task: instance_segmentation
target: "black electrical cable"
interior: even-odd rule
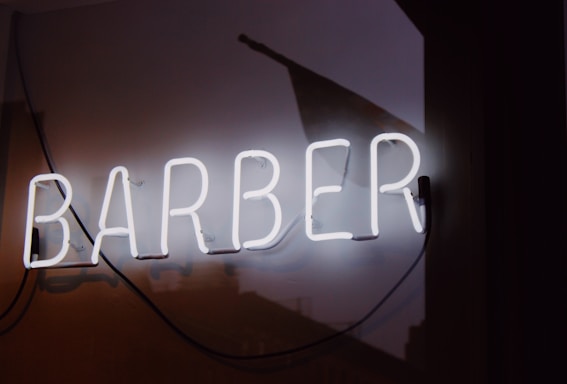
[[[99,255],[105,263],[121,280],[129,288],[180,338],[207,354],[219,358],[233,360],[256,360],[281,357],[305,351],[335,339],[353,330],[368,320],[393,294],[413,271],[424,255],[429,239],[429,228],[426,228],[425,238],[422,247],[414,261],[410,265],[406,271],[400,278],[375,306],[357,321],[344,329],[327,336],[299,346],[275,352],[255,355],[235,355],[216,350],[200,342],[187,334],[169,319],[147,295],[121,271],[100,251]],[[52,173],[56,172],[54,164],[49,149],[45,133],[33,106],[24,74],[19,49],[19,38],[17,33],[19,25],[19,13],[15,19],[14,38],[17,63],[21,81],[27,103],[33,118],[34,125],[42,148],[43,153],[49,168]],[[93,238],[71,204],[68,208],[81,229],[91,244],[95,244]],[[65,194],[60,184],[56,181],[60,193],[64,198]],[[427,208],[429,208],[429,202],[427,202]]]
[[[36,292],[37,285],[35,283],[34,285],[28,299],[23,308],[16,319],[12,321],[12,323],[5,328],[1,330],[0,331],[0,336],[2,336],[8,333],[17,326],[22,319],[23,319],[29,308],[30,307]]]
[[[26,284],[29,273],[29,269],[25,269],[25,271],[22,279],[20,283],[20,285],[16,294],[9,305],[6,309],[5,311],[0,314],[0,320],[1,320],[9,314],[19,300],[22,293]]]

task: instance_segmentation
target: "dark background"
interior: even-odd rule
[[[398,1],[420,28],[425,37],[426,127],[445,154],[442,177],[434,182],[433,194],[440,200],[436,205],[436,221],[427,268],[428,370],[440,382],[475,382],[508,383],[561,382],[567,378],[562,365],[567,353],[567,310],[565,250],[565,159],[566,153],[563,2],[462,1]],[[469,279],[459,279],[460,272],[468,274]],[[540,187],[549,183],[549,189]]]

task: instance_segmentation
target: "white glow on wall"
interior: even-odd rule
[[[406,135],[398,133],[386,133],[375,136],[370,145],[371,159],[370,170],[371,186],[370,190],[371,196],[371,223],[372,233],[375,237],[379,235],[378,216],[378,190],[381,193],[403,193],[414,229],[419,233],[423,233],[423,227],[418,217],[417,210],[410,190],[407,186],[415,177],[419,168],[421,159],[419,150],[415,142]],[[378,189],[378,147],[380,143],[386,141],[400,141],[406,144],[411,150],[413,158],[413,163],[407,175],[399,181],[394,183],[384,184]]]
[[[410,224],[403,194],[390,196],[378,193],[380,238],[368,241],[313,241],[305,235],[305,193],[304,186],[305,150],[312,141],[339,138],[350,139],[351,163],[341,192],[313,193],[314,232],[350,231],[355,235],[370,234],[369,144],[380,128],[358,127],[356,118],[342,129],[339,120],[327,137],[311,135],[312,126],[304,124],[291,77],[285,67],[237,42],[237,36],[243,32],[294,61],[396,115],[417,129],[402,131],[416,140],[423,158],[418,175],[429,161],[417,137],[423,134],[423,37],[393,0],[342,4],[329,2],[322,13],[321,2],[239,2],[163,0],[139,2],[135,16],[124,23],[132,3],[118,1],[110,7],[36,15],[22,23],[22,56],[38,64],[27,65],[35,104],[44,115],[45,131],[53,158],[73,186],[73,203],[93,238],[98,234],[98,222],[109,172],[115,165],[126,165],[132,179],[145,179],[143,188],[131,187],[139,259],[132,261],[126,238],[103,238],[101,251],[112,260],[128,260],[127,275],[144,282],[144,288],[168,291],[172,297],[183,297],[186,284],[200,288],[210,286],[195,273],[185,274],[192,267],[211,267],[221,260],[235,266],[240,292],[253,291],[275,302],[294,297],[311,297],[316,305],[307,315],[321,322],[352,319],[368,307],[373,298],[390,288],[389,283],[420,247],[422,239]],[[209,189],[203,205],[196,210],[210,250],[232,248],[233,164],[236,154],[247,149],[264,149],[276,155],[281,165],[280,179],[273,191],[282,207],[282,226],[269,251],[247,252],[244,246],[239,254],[210,256],[198,249],[192,218],[168,216],[169,261],[138,262],[146,255],[160,254],[164,166],[172,158],[193,157],[202,160],[209,174]],[[10,135],[5,189],[4,218],[1,240],[5,255],[14,254],[19,261],[23,251],[27,186],[34,175],[46,172],[32,133],[20,144]],[[424,315],[423,271],[421,267],[409,286],[372,328],[365,330],[363,340],[403,359],[408,326],[419,324]],[[264,237],[274,225],[270,200],[240,202],[240,242]],[[171,168],[170,209],[187,207],[196,202],[202,188],[200,172],[192,164]],[[313,189],[329,184],[341,184],[339,163],[344,146],[318,150],[313,157]],[[403,153],[392,154],[400,162],[382,162],[390,144],[380,143],[378,186],[402,179],[411,165],[410,151],[400,142]],[[252,159],[243,159],[241,193],[266,186],[273,172],[269,164],[260,171]],[[58,253],[62,235],[59,224],[40,225],[41,247],[40,260]],[[85,277],[80,270],[48,271],[46,276],[76,275],[70,282],[82,283],[78,291],[106,285],[95,276],[106,269],[92,268]],[[92,247],[67,211],[72,242],[84,243],[85,251],[76,255],[72,245],[59,267],[76,258],[90,262]],[[64,202],[51,191],[37,189],[35,215],[52,213]],[[107,219],[107,226],[125,225],[122,191],[116,184]],[[0,267],[0,281],[8,283],[20,275],[7,259]],[[27,132],[29,121],[17,120],[17,134]],[[316,100],[304,110],[317,112],[324,100]],[[5,96],[19,101],[20,87]],[[61,66],[61,57],[69,58],[73,65]],[[105,55],[95,55],[95,47],[104,48]],[[147,60],[149,53],[164,60]],[[415,193],[414,180],[408,186]]]
[[[203,205],[208,193],[209,181],[207,169],[201,161],[195,158],[187,157],[189,158],[180,158],[169,160],[166,164],[164,168],[163,202],[162,209],[161,246],[161,251],[163,255],[168,255],[168,239],[169,217],[190,216],[193,222],[194,229],[200,251],[204,253],[208,253],[209,249],[205,244],[204,237],[199,217],[196,211]],[[170,209],[171,175],[171,171],[174,166],[180,166],[183,165],[189,165],[194,166],[199,170],[201,177],[201,190],[197,201],[188,207]]]
[[[112,169],[109,175],[106,191],[104,197],[102,208],[99,220],[99,232],[96,236],[91,257],[91,262],[98,265],[98,259],[103,237],[107,236],[116,237],[129,237],[130,250],[132,257],[138,257],[138,252],[136,242],[130,185],[128,170],[122,166],[117,166]],[[106,227],[106,221],[116,178],[120,175],[121,176],[124,198],[124,202],[126,213],[127,227]]]
[[[318,197],[323,194],[332,193],[338,193],[342,191],[342,185],[331,185],[321,186],[313,190],[313,152],[320,149],[341,146],[348,149],[351,143],[345,139],[334,139],[332,140],[320,141],[312,143],[307,147],[306,154],[306,175],[305,214],[306,234],[308,238],[314,241],[319,241],[335,239],[353,239],[353,234],[349,232],[333,232],[313,234],[313,211],[314,197]]]
[[[62,175],[54,173],[52,174],[43,174],[33,177],[29,184],[29,189],[24,250],[23,260],[25,268],[29,269],[34,268],[43,268],[55,265],[62,261],[66,255],[69,248],[70,233],[68,221],[62,216],[69,207],[72,199],[72,188],[70,182]],[[61,225],[63,232],[63,237],[61,249],[54,257],[44,260],[31,261],[32,236],[34,219],[36,223],[50,224],[57,222]],[[39,215],[34,218],[35,201],[36,193],[36,187],[41,185],[42,181],[58,181],[65,187],[65,198],[60,208],[52,214],[48,215]]]
[[[268,199],[271,203],[274,210],[274,223],[270,232],[265,237],[258,239],[245,241],[243,245],[245,249],[260,248],[269,244],[277,235],[281,227],[282,221],[282,211],[279,201],[271,191],[274,189],[280,178],[280,167],[279,162],[275,156],[271,153],[263,150],[247,150],[239,153],[236,157],[234,163],[234,182],[233,205],[233,218],[232,237],[233,247],[237,250],[241,249],[239,233],[240,222],[241,176],[242,161],[246,158],[263,158],[267,160],[272,164],[273,172],[270,182],[263,188],[256,190],[248,191],[242,194],[243,200]]]

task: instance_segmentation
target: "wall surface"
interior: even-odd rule
[[[34,175],[51,171],[41,147],[47,145],[54,170],[68,178],[73,188],[73,207],[86,228],[84,232],[69,211],[64,216],[70,223],[70,248],[65,262],[89,262],[93,248],[88,238],[99,233],[104,196],[111,196],[109,213],[102,225],[135,228],[136,245],[143,260],[133,259],[129,239],[105,237],[98,267],[31,271],[15,309],[2,319],[0,357],[7,376],[15,382],[40,377],[50,382],[79,375],[81,381],[126,380],[178,381],[183,379],[252,382],[268,378],[275,382],[313,375],[332,382],[335,376],[378,382],[403,382],[413,371],[412,362],[404,362],[410,327],[419,326],[424,316],[424,267],[421,261],[384,305],[380,302],[421,254],[425,236],[413,229],[406,204],[400,195],[379,195],[380,238],[363,241],[342,240],[310,241],[305,234],[306,147],[312,142],[340,137],[351,141],[351,149],[334,148],[314,157],[314,186],[342,185],[342,192],[322,194],[313,206],[315,234],[349,230],[360,236],[370,234],[370,140],[379,133],[396,130],[412,137],[424,153],[419,175],[431,172],[433,162],[425,146],[422,36],[393,1],[355,1],[346,10],[340,2],[240,2],[123,0],[99,5],[19,16],[16,27],[23,72],[43,135],[41,143],[19,79],[14,51],[7,55],[11,68],[8,73],[10,117],[1,128],[10,134],[0,244],[0,309],[8,307],[25,272],[22,263],[28,184]],[[275,220],[273,202],[239,200],[242,212],[234,222],[235,156],[251,148],[272,152],[280,162],[281,175],[273,192],[282,208],[282,234],[267,249],[233,252],[235,222],[242,241],[265,237]],[[191,217],[169,218],[168,258],[161,257],[161,239],[164,166],[170,158],[196,157],[205,164],[210,182],[206,198],[198,212],[204,233],[196,232]],[[377,310],[350,334],[347,350],[340,343],[300,354],[286,354],[284,361],[247,365],[215,360],[213,350],[232,357],[274,353],[311,344],[362,319],[378,304]],[[412,156],[405,144],[379,146],[378,172],[380,185],[401,180],[411,166]],[[195,203],[204,181],[192,165],[172,172],[171,208]],[[264,187],[276,171],[273,163],[264,159],[242,161],[242,192]],[[40,232],[40,261],[54,256],[63,245],[59,224],[36,224]],[[128,168],[134,222],[126,222],[125,188],[119,183],[106,193],[110,169],[120,165]],[[53,212],[62,202],[55,184],[37,191],[36,214]],[[23,369],[21,363],[30,343],[39,354],[34,372]],[[241,32],[266,45],[275,52],[237,40]],[[206,247],[221,254],[205,255],[198,243],[202,235]],[[417,194],[416,178],[408,186]]]

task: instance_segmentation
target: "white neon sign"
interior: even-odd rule
[[[199,217],[196,212],[203,204],[208,193],[209,182],[207,169],[201,161],[195,158],[179,158],[170,160],[164,166],[164,184],[163,193],[162,216],[161,243],[161,251],[163,255],[169,255],[168,244],[168,239],[169,217],[190,216],[193,222],[194,229],[200,251],[204,253],[208,253],[209,249],[205,244],[204,237]],[[193,204],[184,208],[180,208],[170,209],[171,173],[172,167],[181,165],[191,165],[197,167],[201,176],[201,190],[197,201]]]
[[[234,182],[233,205],[233,221],[232,238],[233,246],[237,251],[241,248],[239,235],[241,188],[241,176],[242,160],[246,158],[262,158],[266,159],[272,164],[273,170],[272,180],[263,188],[256,190],[245,192],[242,196],[243,200],[256,199],[268,199],[271,203],[273,207],[275,216],[273,228],[265,237],[255,240],[248,240],[243,243],[244,248],[248,249],[259,248],[268,244],[276,237],[281,227],[282,221],[282,211],[279,201],[272,192],[279,180],[280,174],[280,167],[279,162],[275,156],[269,152],[261,150],[247,150],[239,153],[236,157],[234,163]]]
[[[313,234],[313,208],[314,198],[318,198],[321,194],[338,193],[342,191],[342,185],[332,185],[320,186],[313,191],[313,152],[320,149],[341,146],[348,149],[351,143],[345,139],[334,139],[323,141],[315,142],[309,145],[306,151],[306,164],[305,213],[305,228],[307,237],[313,241],[319,241],[337,239],[352,239],[354,235],[350,232],[334,232]]]
[[[402,193],[404,197],[409,211],[412,224],[416,232],[423,233],[423,227],[418,217],[413,197],[410,190],[407,186],[415,177],[419,168],[421,159],[419,149],[413,140],[407,136],[399,133],[385,133],[374,137],[370,145],[371,158],[370,163],[370,171],[371,185],[370,189],[371,195],[371,223],[372,233],[375,237],[379,235],[378,218],[378,173],[377,169],[378,161],[378,145],[384,141],[400,141],[406,144],[410,148],[413,158],[413,162],[409,172],[406,176],[396,183],[384,184],[379,189],[380,193]]]
[[[33,177],[29,184],[29,190],[24,248],[23,261],[25,268],[29,269],[34,268],[44,268],[54,266],[63,260],[66,255],[69,248],[70,233],[68,221],[62,216],[69,207],[72,199],[72,188],[70,183],[63,175],[57,174],[43,174]],[[31,261],[32,234],[34,218],[36,223],[50,224],[56,222],[60,224],[63,232],[63,237],[61,249],[55,256],[49,259]],[[36,191],[36,187],[45,181],[55,181],[61,183],[65,189],[65,197],[62,205],[57,211],[49,215],[39,215],[34,217]]]
[[[103,237],[107,236],[114,237],[129,237],[129,242],[131,255],[135,258],[139,255],[137,250],[131,197],[130,184],[128,170],[122,166],[117,166],[111,170],[109,176],[99,221],[99,228],[100,230],[95,239],[91,260],[94,265],[98,264],[98,259]],[[121,176],[124,198],[124,202],[126,214],[127,227],[106,227],[106,220],[116,178],[120,175]]]
[[[232,250],[212,250],[206,245],[200,218],[197,212],[204,204],[209,190],[209,179],[207,168],[199,159],[192,157],[171,159],[164,165],[164,173],[161,221],[161,252],[165,257],[169,254],[168,244],[169,222],[172,217],[191,217],[199,250],[206,254],[229,253],[239,252],[242,248],[254,251],[271,248],[275,243],[282,226],[282,207],[274,192],[280,178],[280,163],[274,154],[263,150],[248,150],[239,153],[234,160],[233,203],[232,222]],[[315,142],[308,146],[305,153],[305,231],[307,238],[313,241],[342,240],[369,240],[377,238],[379,234],[378,217],[378,194],[401,194],[405,200],[413,227],[416,232],[421,233],[425,230],[418,216],[415,202],[408,186],[416,177],[421,161],[419,149],[413,140],[405,135],[397,133],[386,133],[375,136],[370,145],[370,215],[372,236],[356,236],[349,231],[318,233],[313,233],[313,204],[323,195],[342,192],[342,184],[313,187],[314,170],[313,157],[315,152],[335,147],[343,147],[349,154],[350,148],[350,141],[341,138]],[[65,257],[69,248],[69,223],[62,216],[69,207],[72,199],[72,184],[63,176],[59,174],[36,175],[30,182],[23,261],[26,268],[44,268],[57,266]],[[110,171],[98,224],[99,231],[95,239],[91,256],[91,263],[96,266],[104,236],[128,237],[131,256],[140,259],[136,243],[136,235],[128,170],[123,166],[117,166]],[[399,181],[378,186],[378,150],[381,142],[399,141],[408,146],[412,155],[412,164],[408,173]],[[242,200],[263,200],[269,200],[274,212],[273,225],[267,235],[261,238],[241,242],[240,236],[241,204]],[[172,168],[183,166],[196,167],[200,175],[200,192],[195,202],[185,207],[171,208],[170,203]],[[31,261],[32,235],[34,218],[37,223],[58,223],[62,226],[63,236],[61,249],[53,258]],[[51,215],[34,216],[36,189],[44,181],[58,181],[65,187],[65,199],[59,209]],[[242,165],[249,158],[264,159],[272,165],[272,173],[270,181],[262,188],[241,193]],[[123,191],[126,216],[126,226],[108,227],[106,222],[116,180],[120,176]]]

